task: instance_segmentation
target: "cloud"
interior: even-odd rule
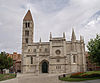
[[[37,42],[38,42],[41,36],[43,42],[44,41],[49,41],[49,33],[52,32],[53,36],[58,36],[58,37],[62,36],[62,32],[66,32],[66,40],[68,40],[68,42],[71,38],[71,30],[73,26],[78,40],[80,35],[83,35],[85,39],[85,41],[86,45],[90,38],[94,38],[96,34],[96,33],[100,33],[99,30],[100,32],[99,26],[100,28],[100,22],[96,20],[93,20],[96,18],[90,19],[90,18],[95,16],[95,13],[99,11],[100,9],[100,4],[99,6],[100,0],[61,0],[30,0],[30,2],[27,1],[29,0],[8,0],[10,1],[4,0],[0,0],[0,39],[0,51],[12,52],[16,51],[20,53],[21,53],[22,29],[22,22],[25,15],[28,9],[30,9],[31,10],[34,21],[35,26],[34,29],[34,41]],[[98,15],[100,15],[99,13]]]

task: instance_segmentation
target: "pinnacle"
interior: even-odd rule
[[[74,29],[72,29],[72,41],[76,41],[76,37],[75,34]]]

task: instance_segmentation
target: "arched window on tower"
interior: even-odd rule
[[[28,38],[25,39],[26,43],[28,43]]]
[[[29,28],[30,27],[30,23],[28,22],[26,22],[25,25],[26,28]]]
[[[29,31],[27,30],[25,30],[25,36],[29,36]]]
[[[76,63],[76,57],[77,56],[73,55],[73,63]]]
[[[25,26],[27,29],[27,23],[26,21]]]
[[[30,27],[30,23],[28,21],[27,25],[28,23],[28,27]]]

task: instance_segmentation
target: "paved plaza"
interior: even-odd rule
[[[18,74],[18,77],[10,80],[2,81],[0,83],[100,83],[100,79],[96,80],[87,81],[81,82],[67,82],[58,80],[58,75],[42,74],[38,76],[30,75],[31,74],[27,75],[20,74],[19,76]]]

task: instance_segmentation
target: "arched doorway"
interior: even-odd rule
[[[44,60],[43,62],[42,60],[41,67],[41,72],[44,73],[48,73],[48,66],[49,68],[48,62]]]

